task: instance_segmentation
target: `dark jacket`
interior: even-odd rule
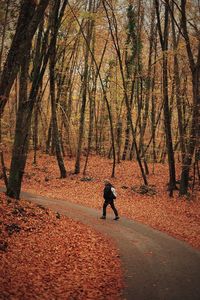
[[[104,189],[103,196],[105,200],[106,201],[108,202],[113,200],[116,199],[116,198],[111,189],[112,188],[114,187],[109,183],[110,184],[106,184]]]

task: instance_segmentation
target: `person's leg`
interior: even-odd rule
[[[106,218],[106,209],[109,203],[105,201],[104,200],[103,209],[103,213],[102,218]]]
[[[111,208],[112,208],[116,218],[117,216],[118,218],[118,212],[114,204],[114,203],[113,199],[110,203]]]

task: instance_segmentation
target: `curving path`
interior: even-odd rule
[[[132,300],[200,300],[200,252],[196,250],[184,243],[156,230],[154,230],[149,227],[123,217],[118,221],[113,221],[113,214],[107,215],[107,220],[100,220],[101,211],[68,202],[65,200],[59,200],[33,195],[25,192],[20,194],[24,198],[43,205],[83,223],[91,226],[102,233],[107,235],[114,239],[119,250],[122,263],[125,273],[125,281],[126,287],[123,294],[123,299]]]

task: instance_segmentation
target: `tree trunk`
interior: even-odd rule
[[[92,51],[83,31],[80,23],[73,10],[71,6],[69,5],[70,8],[72,13],[76,20],[80,28],[82,34],[86,43],[93,60],[95,64],[96,70],[97,68],[98,75],[102,89],[103,93],[103,98],[105,101],[107,107],[109,119],[110,126],[110,130],[112,142],[113,158],[112,176],[113,178],[115,174],[116,156],[115,152],[114,135],[113,126],[111,110],[110,111],[110,106],[108,100],[105,87],[100,73],[99,71],[99,67]]]
[[[87,96],[88,78],[88,69],[89,53],[89,49],[91,41],[93,28],[92,24],[90,20],[88,20],[87,23],[87,28],[86,37],[87,43],[85,51],[85,56],[84,60],[85,60],[83,77],[82,84],[82,102],[80,116],[79,135],[78,140],[77,151],[76,156],[75,169],[74,173],[76,174],[80,173],[80,160],[82,148],[83,136],[85,117],[85,112]],[[91,12],[92,4],[91,0],[89,2],[89,7],[88,11]]]
[[[181,98],[180,85],[180,78],[179,65],[177,53],[178,45],[178,38],[176,37],[175,24],[173,16],[171,19],[172,27],[173,42],[174,58],[174,74],[175,86],[176,98],[177,106],[176,104],[177,109],[178,119],[178,125],[180,144],[182,160],[183,162],[184,158],[186,149],[185,148],[185,134],[183,120],[183,110]],[[174,15],[174,4],[172,1],[172,12]]]
[[[52,128],[53,138],[55,142],[56,157],[57,157],[58,164],[60,171],[60,177],[62,178],[66,178],[66,170],[64,164],[64,162],[61,151],[61,147],[60,143],[58,126],[57,122],[56,107],[55,85],[55,74],[56,54],[56,50],[57,34],[59,26],[59,15],[60,1],[55,2],[52,7],[52,11],[51,28],[51,34],[50,51],[50,55],[49,59],[50,59],[49,65],[50,75],[50,94],[51,98],[52,120]]]
[[[192,77],[193,99],[193,106],[191,126],[189,142],[188,149],[183,161],[180,186],[180,195],[186,195],[188,191],[189,179],[189,174],[196,146],[199,147],[200,143],[200,134],[199,130],[200,116],[200,42],[198,38],[198,48],[196,52],[197,54],[196,59],[196,63],[194,56],[188,33],[187,25],[186,8],[186,0],[181,0],[181,23],[186,46],[187,53],[191,72]]]
[[[107,2],[103,1],[103,6],[106,13],[107,19],[109,23],[109,27],[112,38],[117,55],[120,67],[120,69],[122,80],[124,92],[125,101],[127,109],[127,112],[129,116],[131,128],[132,135],[133,137],[133,141],[136,153],[136,156],[139,167],[140,168],[142,177],[145,185],[148,185],[148,183],[139,153],[139,152],[136,140],[136,134],[135,129],[133,125],[131,113],[131,109],[127,92],[125,78],[123,68],[121,52],[119,45],[118,34],[116,25],[117,23],[114,13],[113,8],[109,6],[110,10],[111,8],[112,17],[114,20],[115,28],[113,29],[111,22],[111,20],[108,13],[108,9],[106,6]]]
[[[27,100],[27,91],[29,70],[30,56],[30,48],[29,51],[24,58],[24,63],[21,68],[20,80],[19,99],[19,106],[17,114],[15,136],[11,162],[10,173],[7,190],[6,194],[11,197],[17,199],[20,197],[21,185],[25,167],[28,149],[29,137],[30,131],[31,119],[29,116],[29,104]]]
[[[168,86],[168,59],[167,54],[168,46],[169,24],[169,9],[166,3],[165,5],[164,28],[164,33],[162,33],[160,18],[159,5],[158,0],[155,0],[155,4],[158,26],[158,30],[160,39],[160,43],[162,48],[162,64],[163,70],[162,68],[163,86],[164,109],[164,121],[166,140],[167,151],[168,155],[169,175],[169,184],[170,196],[173,196],[173,191],[176,187],[176,183],[175,164],[173,146],[171,128],[171,119],[169,107]]]
[[[19,70],[20,66],[24,61],[24,54],[28,53],[29,46],[35,33],[40,22],[44,15],[45,10],[50,0],[41,0],[37,6],[36,1],[27,0],[23,0],[20,12],[16,29],[8,55],[5,63],[0,82],[0,115],[2,115],[5,106],[8,100],[11,88]]]
[[[192,73],[193,95],[193,106],[192,121],[188,149],[183,161],[180,186],[180,195],[186,195],[188,191],[189,179],[189,174],[196,146],[199,147],[200,143],[200,134],[199,130],[200,116],[200,67],[196,67]],[[200,52],[200,43],[199,45],[199,54]]]
[[[117,144],[117,161],[118,165],[120,163],[121,155],[121,149],[122,133],[122,123],[119,119],[117,125],[117,142],[116,140]]]
[[[50,152],[50,148],[52,137],[52,118],[51,116],[50,123],[48,129],[47,139],[46,144],[46,154],[49,154]]]
[[[34,57],[35,61],[33,64],[35,66],[33,70],[33,78],[29,96],[27,96],[27,83],[29,74],[28,73],[30,58],[31,41],[30,41],[28,50],[24,58],[24,62],[21,67],[20,85],[19,100],[19,105],[17,113],[15,136],[13,149],[9,179],[7,191],[7,195],[14,198],[19,199],[20,195],[21,185],[22,180],[26,162],[28,149],[30,132],[31,124],[31,119],[33,110],[37,97],[40,86],[45,72],[49,57],[49,51],[45,52],[45,47],[41,52],[39,58],[41,65],[38,62],[38,57],[36,56]],[[46,37],[44,34],[44,41]]]

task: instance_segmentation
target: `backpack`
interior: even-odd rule
[[[117,195],[116,191],[114,187],[111,187],[111,191],[113,195],[113,199],[116,199]]]
[[[110,185],[106,185],[104,189],[104,199],[109,201],[110,200],[116,199],[116,193],[115,189],[112,185],[108,184]]]

